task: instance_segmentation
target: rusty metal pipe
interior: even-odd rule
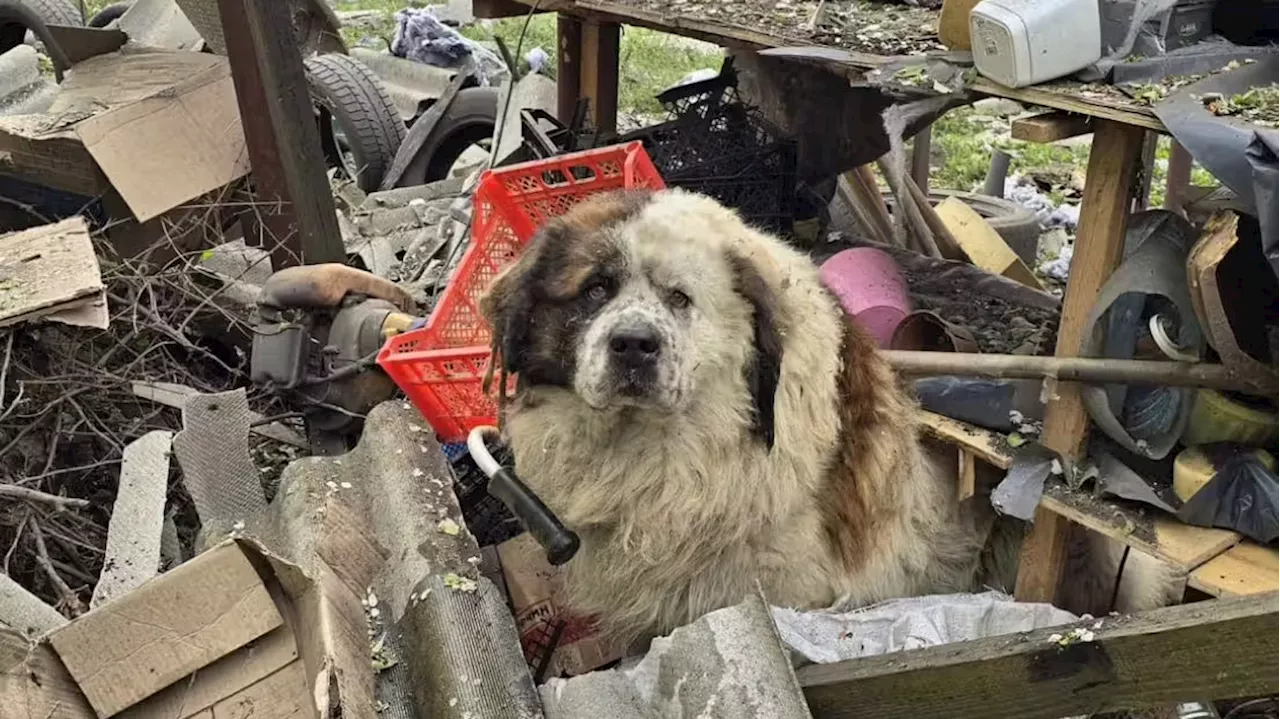
[[[1218,364],[1069,357],[1051,357],[886,350],[881,353],[897,372],[912,376],[963,376],[1002,379],[1047,379],[1094,383],[1119,383],[1195,387],[1232,391],[1274,399],[1280,391],[1275,373],[1261,374],[1246,374]]]

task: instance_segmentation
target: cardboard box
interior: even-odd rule
[[[24,707],[15,719],[293,719],[340,716],[344,719],[374,719],[374,673],[369,657],[367,622],[360,600],[367,577],[349,566],[334,570],[323,556],[346,556],[354,564],[376,567],[377,547],[360,535],[326,543],[342,545],[310,563],[315,579],[249,540],[229,539],[133,591],[94,610],[50,634],[43,643],[31,647],[19,636],[0,635],[0,714],[9,719],[8,707]],[[37,691],[22,667],[18,649],[33,657],[40,669]]]
[[[76,64],[63,83],[50,109],[44,114],[0,117],[0,172],[29,182],[90,197],[99,196],[114,187],[139,221],[148,220],[247,175],[249,164],[228,60],[199,52],[134,51],[105,53]]]
[[[48,643],[36,643],[14,630],[0,628],[0,715],[5,719],[94,719],[95,715],[87,700]]]
[[[567,610],[557,599],[561,584],[560,570],[547,562],[544,549],[527,533],[498,545],[497,549],[526,659],[533,665],[539,663],[547,645],[559,628],[556,646],[545,677],[584,674],[623,657],[626,647],[605,638],[590,618],[578,616]]]

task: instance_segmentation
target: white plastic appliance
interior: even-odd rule
[[[1098,0],[984,0],[972,9],[969,18],[972,52],[976,68],[984,76],[1007,87],[1021,87],[1036,84],[1071,74],[1099,60],[1101,56],[1101,32]]]

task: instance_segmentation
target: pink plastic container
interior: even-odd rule
[[[820,280],[836,294],[846,312],[876,339],[881,348],[888,348],[897,327],[911,310],[905,282],[896,263],[890,255],[874,248],[853,248],[839,252],[827,260],[820,268]]]

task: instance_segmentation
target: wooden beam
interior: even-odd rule
[[[647,9],[637,5],[607,0],[516,0],[522,4],[550,11],[570,11],[579,16],[640,26],[710,42],[719,46],[760,50],[795,46],[795,41],[783,36],[691,15],[697,6],[691,4],[686,14],[665,5],[659,9]],[[1063,110],[1142,127],[1160,132],[1168,132],[1150,108],[1114,94],[1083,95],[1080,91],[1084,86],[1077,82],[1068,80],[1021,88],[1009,88],[978,76],[971,85],[971,89],[989,95],[1010,98],[1027,104]],[[830,48],[835,58],[822,64],[840,70],[854,70],[859,78],[863,71],[883,66],[893,58],[872,53]]]
[[[1168,165],[1165,196],[1163,207],[1185,217],[1185,205],[1190,184],[1192,167],[1192,159],[1188,151],[1177,141],[1171,139],[1170,155]]]
[[[263,241],[277,270],[290,265],[346,261],[346,256],[336,219],[336,212],[325,170],[318,126],[288,5],[274,0],[217,0],[252,171],[251,177],[257,200],[255,220],[261,219]]]
[[[917,133],[913,139],[911,161],[911,176],[914,180],[916,185],[927,195],[929,185],[931,141],[931,125]]]
[[[580,94],[590,99],[590,118],[599,135],[613,134],[617,127],[617,112],[619,73],[619,54],[621,27],[618,23],[589,20],[582,25],[582,50],[580,70]]]
[[[575,17],[561,12],[557,17],[557,117],[563,123],[567,124],[571,122],[581,95],[582,21]]]
[[[1013,458],[1011,449],[1005,438],[995,432],[959,421],[936,413],[920,410],[919,417],[922,429],[929,435],[962,448],[970,454],[998,468],[1008,470],[1012,465]]]
[[[1013,120],[1011,127],[1011,138],[1018,140],[1039,143],[1050,143],[1090,133],[1093,129],[1092,118],[1087,115],[1056,111]]]
[[[1153,131],[1148,131],[1144,140],[1139,162],[1140,182],[1133,201],[1134,205],[1133,210],[1135,212],[1146,210],[1150,202],[1150,194],[1153,178],[1156,152],[1159,139],[1159,135]]]
[[[1142,128],[1101,120],[1095,123],[1076,245],[1067,284],[1056,346],[1056,356],[1078,356],[1086,331],[1086,320],[1099,291],[1122,258],[1125,228],[1134,176],[1145,133]],[[1033,529],[1024,544],[1015,594],[1020,601],[1053,602],[1061,578],[1071,521],[1041,507],[1037,511]],[[1042,443],[1073,461],[1079,456],[1087,437],[1088,419],[1076,385],[1056,382],[1056,398],[1048,402]]]
[[[472,16],[481,19],[498,19],[510,17],[525,16],[529,11],[529,7],[513,0],[472,0]],[[540,3],[540,7],[546,5]]]
[[[1246,598],[1208,601],[1156,610],[1135,616],[1082,621],[1072,625],[1092,633],[1092,641],[1078,641],[1062,646],[1050,636],[1068,634],[1070,626],[945,645],[799,669],[797,673],[814,719],[851,719],[857,717],[938,719],[1046,719],[1160,705],[1192,700],[1211,700],[1275,694],[1277,690],[1277,596],[1275,592]]]

